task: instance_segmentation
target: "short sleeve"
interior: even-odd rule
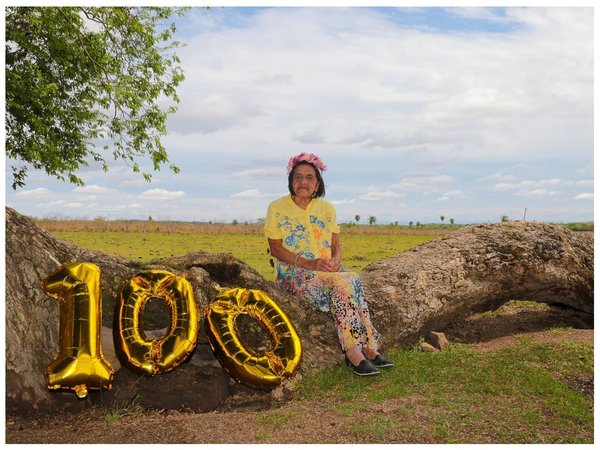
[[[330,229],[333,234],[339,234],[340,232],[340,227],[337,222],[336,212],[334,206],[330,204],[329,205],[330,211],[329,215],[331,219],[330,224]]]
[[[278,225],[278,222],[276,218],[276,212],[273,203],[268,205],[267,215],[265,221],[264,229],[264,233],[267,238],[277,240],[283,238],[282,234],[281,229]]]

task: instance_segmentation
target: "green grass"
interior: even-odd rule
[[[309,399],[324,398],[332,399],[339,414],[361,418],[349,430],[363,435],[369,434],[376,440],[383,435],[392,436],[398,428],[428,441],[442,443],[469,442],[522,443],[591,443],[593,439],[593,411],[590,399],[571,389],[564,380],[574,376],[589,376],[593,374],[593,348],[589,345],[568,341],[556,345],[522,340],[521,345],[485,353],[473,351],[466,346],[456,345],[448,351],[436,353],[395,350],[388,353],[397,365],[394,369],[383,371],[381,376],[367,379],[358,378],[341,366],[328,370],[306,375],[300,383],[299,398]],[[381,415],[376,406],[387,403],[398,405],[392,413]],[[413,416],[418,416],[422,422],[415,424]],[[363,410],[366,404],[372,408],[371,412]]]
[[[123,404],[117,402],[111,407],[106,409],[106,411],[104,415],[104,419],[107,424],[111,424],[115,422],[121,418],[134,413],[139,413],[144,411],[144,408],[139,404],[136,396],[132,400]]]
[[[143,263],[167,257],[183,255],[193,251],[203,250],[209,252],[232,252],[236,258],[244,261],[255,269],[265,278],[273,280],[273,270],[269,262],[266,238],[260,235],[244,234],[181,234],[154,232],[150,233],[79,231],[52,231],[52,235],[76,244],[82,247],[97,250]],[[438,237],[434,235],[404,234],[366,234],[342,236],[343,252],[343,263],[349,269],[359,271],[370,263],[385,257],[396,255],[408,249]]]
[[[573,223],[567,223],[563,225],[566,226],[566,227],[573,231],[594,231],[594,222],[575,222]]]
[[[357,271],[361,270],[369,264],[380,259],[397,255],[407,250],[432,240],[440,236],[431,235],[409,234],[379,234],[365,235],[350,234],[346,236],[341,236],[343,248],[343,261],[345,266],[349,269]]]
[[[394,369],[382,371],[382,376],[364,379],[354,376],[347,368],[340,365],[331,369],[305,374],[299,385],[297,402],[325,399],[331,414],[353,419],[340,433],[349,433],[379,442],[401,439],[424,443],[453,443],[476,442],[501,443],[593,443],[593,404],[589,398],[568,386],[567,379],[589,379],[593,374],[593,346],[570,341],[547,344],[537,342],[524,335],[519,335],[517,346],[486,352],[476,352],[467,345],[456,344],[448,351],[432,353],[396,349],[387,352],[397,365]],[[159,258],[182,255],[191,251],[230,252],[252,266],[268,279],[272,279],[272,270],[268,262],[265,239],[260,235],[97,232],[75,232],[53,231],[55,235],[84,247],[122,256],[143,263]],[[353,235],[342,235],[346,265],[356,271],[376,260],[399,253],[436,237],[432,235],[404,234],[375,234]],[[297,419],[293,415],[279,412],[275,409],[260,416],[256,422],[263,428],[256,432],[256,439],[262,441]],[[127,413],[126,408],[116,407],[106,413],[106,422],[112,422]],[[565,327],[549,330],[553,336],[565,332]],[[544,306],[534,302],[529,302],[532,309]],[[490,312],[491,317],[499,312]]]
[[[358,421],[354,424],[350,425],[349,429],[358,434],[364,435],[365,434],[378,438],[384,438],[399,427],[401,424],[398,420],[387,415],[375,414],[366,421]]]
[[[92,231],[51,231],[54,235],[83,247],[97,250],[143,263],[147,263],[153,260],[175,256],[181,256],[190,252],[202,250],[213,253],[230,252],[256,269],[265,277],[272,277],[273,270],[269,263],[266,239],[260,235],[228,234],[197,234],[147,233],[115,232],[107,233]]]
[[[294,417],[294,414],[290,412],[286,413],[283,413],[276,409],[262,414],[257,418],[257,422],[261,425],[269,427],[275,430],[279,430]]]

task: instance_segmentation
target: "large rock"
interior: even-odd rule
[[[529,223],[512,223],[468,228],[447,237],[369,266],[361,274],[375,324],[382,334],[384,346],[411,345],[432,330],[442,330],[449,321],[459,319],[470,312],[496,308],[509,299],[528,299],[562,304],[593,313],[593,237],[571,232],[561,227]],[[212,254],[200,251],[144,265],[79,247],[54,237],[38,227],[34,221],[6,207],[6,404],[8,412],[55,408],[67,405],[81,408],[81,402],[72,393],[49,392],[44,381],[44,370],[57,353],[59,322],[59,304],[41,290],[41,281],[65,262],[90,262],[100,266],[103,307],[103,326],[112,328],[115,301],[123,284],[138,272],[150,268],[161,268],[186,278],[192,285],[200,314],[221,287],[238,287],[263,290],[285,310],[297,330],[303,345],[302,371],[332,366],[342,360],[332,318],[279,289],[249,266],[228,253]],[[138,395],[140,404],[161,409],[181,405],[186,409],[203,411],[214,408],[219,402],[231,406],[233,401],[222,398],[253,398],[261,404],[263,393],[250,389],[225,389],[228,376],[206,348],[207,341],[200,331],[196,353],[203,353],[201,365],[195,364],[193,358],[168,375],[133,382],[126,366],[120,368],[115,378],[115,392],[101,394],[102,401],[127,402]],[[200,383],[207,383],[214,394],[202,404],[202,395],[192,395],[185,388],[187,378],[190,390]],[[240,330],[246,342],[251,342],[256,330],[250,324]],[[115,356],[112,342],[103,337],[103,346],[112,360]],[[168,376],[178,388],[162,392],[161,385]],[[126,397],[116,395],[117,383],[128,386]],[[154,328],[165,328],[165,323],[156,323]]]
[[[33,221],[10,208],[6,208],[6,403],[7,411],[35,409],[45,406],[51,407],[63,400],[69,402],[73,395],[54,395],[48,391],[44,379],[45,368],[57,353],[59,322],[59,303],[44,293],[41,288],[41,281],[56,270],[61,263],[76,261],[83,262],[93,262],[102,268],[102,296],[114,305],[114,299],[120,284],[139,269],[126,260],[83,249],[53,237],[38,227]],[[113,313],[110,307],[103,304],[109,323]]]
[[[271,296],[288,314],[298,330],[303,346],[302,371],[338,362],[341,354],[337,344],[334,327],[328,316],[310,308],[304,308],[302,302],[290,295],[281,291],[271,282],[266,281],[252,268],[229,253],[211,254],[202,251],[191,253],[183,257],[167,259],[143,266],[136,262],[85,249],[54,237],[37,226],[34,221],[10,208],[6,208],[6,405],[9,412],[24,412],[61,407],[82,408],[81,402],[71,393],[50,392],[45,385],[44,372],[57,353],[59,324],[59,303],[44,293],[41,287],[42,280],[56,270],[61,264],[69,262],[91,262],[100,267],[102,299],[102,344],[109,359],[114,361],[115,355],[113,342],[108,336],[107,327],[113,328],[114,306],[122,285],[135,274],[146,269],[164,269],[184,277],[192,284],[199,311],[199,321],[203,320],[202,312],[220,288],[237,287],[262,290]],[[186,409],[201,411],[207,410],[206,402],[214,406],[214,399],[208,397],[203,405],[201,396],[195,396],[192,404],[189,393],[181,389],[170,392],[170,398],[156,394],[156,381],[140,379],[127,392],[128,399],[144,396],[138,403],[157,408],[167,408],[177,403],[186,405]],[[251,343],[256,331],[251,322],[239,330],[247,342]],[[175,372],[194,374],[195,379],[203,375],[201,370],[177,368]],[[114,382],[131,381],[121,371],[130,369],[114,367],[119,373]],[[203,335],[203,327],[199,326],[200,331],[198,345],[206,345],[206,339]],[[222,393],[220,378],[211,373],[208,377],[217,380],[218,391]],[[104,402],[113,402],[113,393],[101,396]],[[125,400],[121,395],[116,401],[121,405]],[[215,356],[211,362],[218,366]],[[178,375],[169,375],[174,379],[179,379]],[[177,393],[182,399],[172,398]],[[164,328],[164,322],[155,326]],[[96,395],[90,391],[90,399]],[[222,368],[223,376],[228,376]]]
[[[591,314],[594,309],[594,258],[592,233],[575,233],[562,226],[528,222],[512,222],[469,227],[441,239],[424,244],[402,254],[372,263],[361,272],[361,278],[373,315],[373,321],[380,330],[384,346],[409,346],[433,330],[442,330],[452,321],[460,320],[472,312],[493,310],[510,300],[526,300],[559,304]]]

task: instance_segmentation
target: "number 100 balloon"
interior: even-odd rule
[[[198,312],[192,287],[186,279],[162,270],[148,270],[135,275],[123,287],[115,307],[118,326],[115,335],[115,348],[133,369],[151,376],[173,370],[190,357],[195,348],[198,330]],[[264,292],[234,289],[220,292],[204,312],[207,333],[213,351],[226,370],[242,383],[262,389],[271,389],[296,372],[301,359],[302,352],[300,340],[292,324],[283,311]],[[41,282],[46,293],[60,302],[59,352],[46,369],[47,388],[72,390],[81,398],[85,397],[89,389],[111,389],[114,370],[102,354],[101,341],[101,312],[100,269],[92,263],[66,263]],[[248,352],[241,343],[235,323],[238,314],[248,314],[258,320],[268,332],[274,347],[263,355]],[[141,323],[145,304],[152,298],[162,299],[169,306],[171,318],[166,336],[152,340],[146,338]]]

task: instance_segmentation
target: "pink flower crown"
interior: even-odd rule
[[[294,167],[300,162],[305,161],[312,164],[317,168],[323,172],[328,170],[327,168],[318,155],[311,153],[303,152],[291,158],[288,163],[287,168],[287,173],[290,174]]]

